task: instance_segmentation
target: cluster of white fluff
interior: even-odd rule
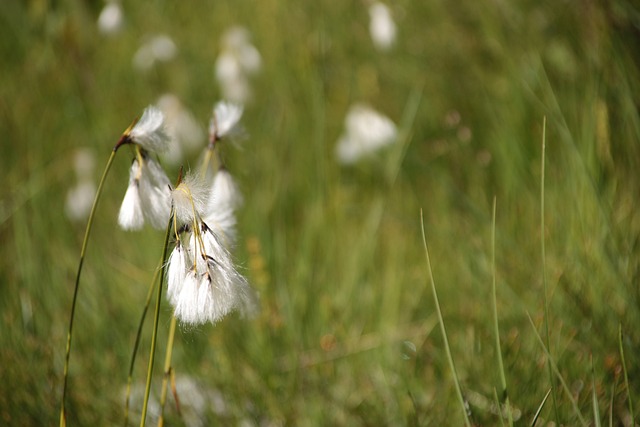
[[[173,211],[174,221],[175,246],[167,262],[167,296],[174,309],[175,317],[184,323],[194,325],[210,322],[214,323],[237,308],[246,313],[255,309],[255,294],[245,278],[236,269],[230,251],[235,242],[235,210],[242,202],[242,198],[230,173],[222,166],[210,179],[205,172],[199,175],[188,173],[174,189],[159,163],[151,156],[166,151],[172,141],[165,129],[164,113],[154,107],[148,107],[138,122],[123,135],[122,143],[132,143],[136,148],[136,156],[131,166],[129,183],[120,211],[118,221],[121,227],[127,230],[138,230],[147,222],[155,228],[165,228]],[[217,141],[237,132],[243,108],[223,102],[215,105],[210,127],[210,140]]]

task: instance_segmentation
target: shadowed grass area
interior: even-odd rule
[[[640,91],[638,9],[630,1],[594,2],[578,6],[555,2],[388,2],[399,28],[396,44],[389,52],[376,52],[368,34],[369,17],[365,2],[204,2],[194,6],[172,1],[124,4],[125,27],[111,38],[100,34],[95,26],[102,4],[7,0],[0,8],[0,118],[2,187],[0,191],[0,425],[47,425],[57,423],[69,310],[85,223],[72,223],[63,213],[67,191],[74,184],[73,155],[79,147],[91,148],[100,169],[126,126],[163,93],[176,93],[205,130],[213,103],[222,96],[213,76],[222,33],[236,23],[247,28],[262,57],[262,71],[252,79],[254,93],[242,119],[248,138],[222,148],[225,164],[238,180],[246,200],[238,216],[239,243],[234,252],[242,271],[261,295],[259,316],[251,321],[235,314],[216,325],[178,329],[173,360],[183,419],[170,398],[166,410],[168,424],[411,425],[461,425],[464,421],[437,321],[421,239],[420,208],[451,353],[473,425],[500,425],[494,394],[506,382],[516,424],[529,424],[550,388],[546,350],[568,389],[555,388],[560,423],[574,426],[582,416],[588,424],[608,423],[631,425],[640,392],[640,292],[639,119]],[[122,424],[128,367],[138,321],[163,243],[163,233],[148,229],[133,234],[117,229],[117,213],[126,188],[132,152],[121,149],[105,185],[86,256],[76,316],[68,393],[68,425]],[[394,120],[400,130],[399,143],[352,167],[338,165],[333,152],[350,104],[364,101]],[[176,57],[140,73],[131,60],[146,37],[166,32],[177,45]],[[134,375],[133,425],[142,405],[134,387],[144,387],[152,324],[148,318]],[[501,349],[497,349],[493,306],[492,215],[494,195],[498,206],[495,222],[495,294]],[[541,146],[544,116],[546,121],[544,231],[540,219]],[[165,301],[161,312],[158,343],[164,349],[171,310]],[[548,317],[544,315],[541,238],[545,244]],[[549,397],[539,413],[538,426],[556,418]],[[152,396],[159,400],[162,363],[156,365]],[[550,339],[541,346],[526,313],[542,338],[546,319]],[[184,161],[185,168],[199,164],[195,154]],[[505,378],[501,378],[497,352],[502,354]],[[179,170],[165,165],[172,181]]]

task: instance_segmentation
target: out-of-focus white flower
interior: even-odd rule
[[[159,153],[166,151],[170,142],[170,138],[166,131],[164,124],[164,115],[159,109],[153,106],[150,106],[145,109],[141,118],[125,135],[130,141],[138,145],[147,151]]]
[[[158,62],[167,62],[173,59],[178,51],[174,41],[168,35],[162,34],[158,34],[150,38],[144,43],[139,48],[134,55],[133,64],[139,71],[147,71],[153,67]]]
[[[358,103],[350,108],[345,120],[345,132],[339,138],[336,148],[336,154],[340,162],[344,164],[350,164],[354,163],[364,156],[372,153],[383,147],[395,142],[397,135],[397,129],[395,124],[387,117],[367,106]]]
[[[90,212],[96,192],[96,186],[92,181],[86,180],[82,180],[68,190],[65,206],[65,210],[68,218],[74,221],[79,221],[84,220],[89,216]]]
[[[245,312],[255,305],[255,294],[244,277],[235,268],[231,256],[220,235],[202,219],[208,207],[202,200],[188,199],[201,193],[201,188],[190,188],[194,181],[186,180],[172,194],[177,219],[186,223],[185,231],[180,235],[177,230],[177,243],[169,259],[167,270],[168,299],[174,308],[174,314],[182,323],[196,325],[210,322],[215,323],[234,310],[239,309]],[[191,213],[187,213],[187,205],[191,206]]]
[[[225,99],[239,104],[243,104],[251,98],[250,76],[260,72],[262,60],[259,51],[251,44],[249,31],[242,27],[232,27],[223,34],[221,41],[221,51],[216,61],[215,68],[215,75],[222,92]]]
[[[137,230],[142,228],[146,219],[155,229],[162,229],[166,227],[170,214],[170,182],[161,166],[144,152],[133,161],[130,171],[129,185],[120,209],[118,221],[121,227],[126,230]]]
[[[89,216],[90,212],[96,192],[96,186],[93,180],[95,165],[94,153],[89,148],[82,148],[75,151],[73,161],[76,179],[76,184],[68,190],[65,205],[65,210],[67,217],[73,221],[80,221],[84,220]]]
[[[124,18],[122,8],[119,2],[115,1],[108,1],[100,13],[98,20],[98,28],[101,33],[107,35],[114,35],[122,30]]]
[[[204,138],[204,133],[201,127],[190,112],[174,94],[165,94],[159,98],[156,104],[159,109],[163,112],[165,119],[165,124],[167,132],[174,141],[163,155],[163,159],[174,165],[179,164],[182,160],[184,153],[193,151],[202,145]]]
[[[215,104],[210,122],[209,130],[210,138],[211,140],[216,141],[226,136],[234,135],[240,131],[239,122],[243,113],[243,107],[240,105],[222,101]]]
[[[375,1],[369,6],[370,23],[369,28],[371,37],[375,47],[380,50],[387,50],[391,48],[395,41],[396,35],[396,26],[389,8],[381,2]]]

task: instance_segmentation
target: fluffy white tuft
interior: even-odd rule
[[[129,132],[129,136],[133,142],[139,145],[143,148],[148,151],[159,153],[166,151],[170,143],[170,139],[165,129],[164,122],[164,116],[161,110],[153,106],[149,106],[144,111],[140,119]]]

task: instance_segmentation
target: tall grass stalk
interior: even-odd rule
[[[600,413],[599,408],[596,390],[595,371],[593,363],[593,355],[591,355],[591,365],[592,387],[592,402],[594,414],[594,423],[595,427],[601,427]]]
[[[164,410],[166,402],[168,385],[168,381],[172,373],[171,361],[172,357],[172,351],[175,335],[177,321],[175,316],[172,316],[170,326],[166,350],[163,379],[161,391],[160,408],[160,417],[158,423],[158,427],[164,426]]]
[[[446,332],[446,330],[439,303],[433,275],[428,248],[424,226],[423,213],[421,209],[420,216],[422,237],[431,287],[433,295],[441,331],[449,365],[453,375],[456,392],[463,412],[465,424],[467,427],[471,427],[471,425],[467,411],[467,406],[465,403],[455,366],[452,356]]]
[[[546,148],[546,115],[543,119],[542,140],[541,167],[540,190],[540,223],[541,265],[542,271],[543,293],[544,314],[545,336],[546,347],[550,350],[549,314],[547,290],[546,271],[545,229],[545,170]],[[555,390],[555,385],[553,373],[551,368],[550,359],[547,364],[548,368],[548,372],[552,394],[551,393],[554,412],[557,425],[560,425],[559,415]]]
[[[527,316],[532,327],[534,331],[536,338],[541,346],[548,360],[552,370],[552,373],[555,373],[562,386],[565,393],[570,401],[578,419],[581,425],[586,427],[588,425],[584,419],[581,413],[576,400],[561,374],[557,366],[553,360],[551,355],[549,352],[536,328],[534,323],[529,313],[527,311]]]
[[[144,427],[146,421],[146,417],[150,392],[153,369],[155,357],[155,351],[157,343],[158,328],[160,311],[162,300],[162,290],[163,286],[165,269],[164,266],[166,262],[170,237],[173,224],[173,213],[172,211],[166,229],[162,258],[162,264],[163,268],[160,269],[160,278],[158,286],[153,329],[148,367],[147,377],[141,417],[140,423],[140,427]]]
[[[500,378],[501,389],[499,399],[499,404],[503,403],[506,410],[509,426],[513,427],[513,417],[509,400],[503,361],[501,351],[497,304],[496,277],[495,250],[496,220],[496,209],[497,201],[495,195],[493,201],[492,218],[491,241],[491,257],[492,279],[492,295],[493,323],[496,349]],[[502,412],[500,409],[499,414],[502,423]]]
[[[635,419],[632,399],[627,370],[626,363],[624,355],[623,342],[622,327],[619,323],[619,331],[618,335],[619,341],[619,348],[624,377],[626,392],[627,390],[627,398],[629,409],[630,414],[632,422],[631,425],[635,426]]]
[[[535,426],[545,404],[549,397],[551,393],[552,389],[550,388],[545,395],[536,412],[534,416],[530,425],[531,427],[535,427]]]
[[[90,234],[92,227],[98,202],[102,193],[103,186],[116,154],[117,150],[122,144],[118,143],[111,152],[99,183],[89,216],[83,240],[77,272],[75,282],[68,331],[64,366],[63,373],[63,387],[61,400],[60,417],[59,423],[60,427],[66,426],[66,409],[65,404],[67,389],[69,364],[75,313],[76,306],[81,274]]]
[[[139,323],[134,344],[128,373],[125,397],[124,424],[125,427],[128,425],[130,401],[131,389],[134,368],[141,337],[143,327],[153,293],[160,271],[163,267],[162,261],[156,270],[148,290],[146,299]]]

